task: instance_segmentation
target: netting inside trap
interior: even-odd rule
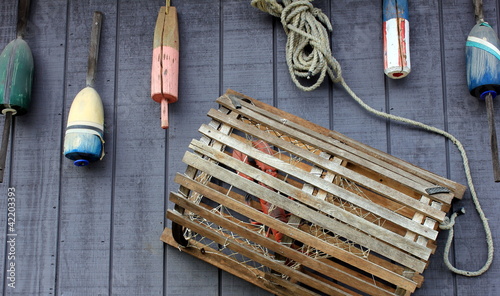
[[[232,93],[217,99],[221,107],[208,113],[213,120],[199,129],[203,135],[200,140],[193,140],[183,160],[188,166],[186,173],[177,175],[176,180],[181,186],[178,193],[172,193],[170,198],[176,205],[176,211],[169,211],[167,215],[173,222],[173,236],[179,244],[186,248],[199,250],[201,258],[213,255],[228,266],[225,270],[235,274],[248,272],[250,281],[280,295],[291,293],[302,295],[408,295],[422,283],[421,275],[435,246],[438,222],[443,219],[453,197],[460,197],[460,185],[422,170],[342,136],[334,137],[323,129],[257,101]],[[430,196],[424,189],[437,186],[449,190]]]

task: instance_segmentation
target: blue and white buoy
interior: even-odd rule
[[[75,166],[84,166],[92,162],[100,160],[104,157],[104,142],[103,138],[104,122],[104,113],[102,101],[98,93],[94,88],[94,82],[97,63],[102,17],[102,13],[95,11],[93,18],[86,82],[86,87],[80,91],[74,99],[69,112],[64,142],[64,156],[74,161]]]
[[[500,92],[500,42],[494,30],[488,23],[483,20],[481,3],[476,2],[476,12],[477,24],[473,27],[468,36],[466,44],[466,59],[467,81],[468,87],[470,94],[480,99],[485,101],[487,113],[490,138],[494,179],[495,182],[500,182],[500,165],[494,117],[494,111],[493,100]]]

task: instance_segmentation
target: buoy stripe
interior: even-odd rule
[[[76,120],[74,121],[70,121],[68,122],[67,127],[74,126],[79,126],[77,125],[86,126],[90,126],[94,128],[98,129],[102,131],[103,129],[103,124],[97,123],[97,122],[82,120]]]
[[[92,134],[98,136],[100,138],[102,138],[102,134],[96,131],[84,128],[82,129],[74,128],[76,129],[68,129],[66,130],[66,134],[78,133],[85,134]]]
[[[103,131],[102,129],[87,125],[72,125],[67,127],[67,131],[70,130],[78,129],[79,130],[91,130],[96,132],[102,135]]]
[[[469,36],[467,39],[466,46],[479,48],[484,50],[495,56],[496,58],[500,60],[500,51],[496,46],[491,43],[487,41],[473,36]]]
[[[81,122],[73,122],[69,125],[67,126],[66,130],[66,134],[76,133],[80,133],[91,134],[98,136],[101,140],[102,143],[104,143],[103,136],[103,126],[99,124],[97,124],[90,122],[83,122],[79,121]]]

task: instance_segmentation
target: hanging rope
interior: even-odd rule
[[[468,158],[461,142],[448,132],[440,129],[417,121],[376,110],[369,106],[352,91],[342,76],[341,66],[331,53],[329,42],[328,33],[332,28],[328,18],[320,9],[313,7],[309,0],[283,0],[283,7],[275,0],[252,0],[251,5],[274,16],[281,18],[281,22],[287,35],[286,59],[291,77],[299,89],[306,91],[312,91],[320,85],[327,73],[333,82],[339,83],[358,104],[369,112],[383,118],[409,124],[443,136],[450,140],[459,150],[462,158],[465,173],[472,199],[481,220],[486,236],[488,254],[487,259],[483,267],[477,271],[468,271],[455,268],[449,261],[449,254],[454,233],[453,226],[458,213],[455,213],[440,226],[443,229],[449,229],[449,236],[445,247],[444,256],[445,263],[452,272],[466,276],[479,276],[488,270],[493,260],[494,249],[492,236],[488,221],[480,205],[471,176]],[[319,75],[318,79],[312,86],[306,86],[301,84],[298,78],[309,77]]]
[[[332,30],[331,24],[328,18],[320,9],[316,8],[307,0],[297,1],[284,0],[284,7],[279,4],[274,0],[262,1],[255,0],[250,3],[255,7],[274,16],[281,18],[281,22],[288,37],[286,45],[286,59],[291,77],[295,84],[303,91],[311,91],[317,88],[323,81],[327,73],[334,83],[339,81],[341,71],[339,63],[334,59],[329,46],[329,39],[328,32]],[[313,77],[318,77],[316,81],[313,85],[308,86],[300,82],[298,78],[305,78],[309,79]]]

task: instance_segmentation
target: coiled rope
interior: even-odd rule
[[[488,270],[493,260],[494,249],[492,236],[488,221],[481,207],[475,190],[470,171],[469,162],[465,149],[459,140],[449,133],[438,128],[410,119],[376,110],[368,105],[351,90],[342,76],[341,66],[331,53],[328,31],[333,30],[328,18],[320,9],[313,7],[310,0],[283,0],[283,6],[275,0],[252,0],[251,5],[263,11],[280,18],[287,37],[286,52],[286,59],[291,77],[298,88],[305,91],[315,90],[323,81],[327,73],[333,82],[339,83],[356,102],[367,111],[380,117],[412,125],[443,136],[450,140],[459,150],[462,158],[465,173],[472,199],[481,220],[486,236],[488,254],[487,259],[483,267],[476,271],[461,270],[453,266],[449,259],[450,250],[454,235],[453,227],[458,213],[454,213],[440,225],[441,229],[450,230],[444,253],[444,261],[447,267],[454,273],[466,276],[479,276]],[[311,86],[303,85],[298,78],[309,78],[313,76],[318,76],[317,81]]]

